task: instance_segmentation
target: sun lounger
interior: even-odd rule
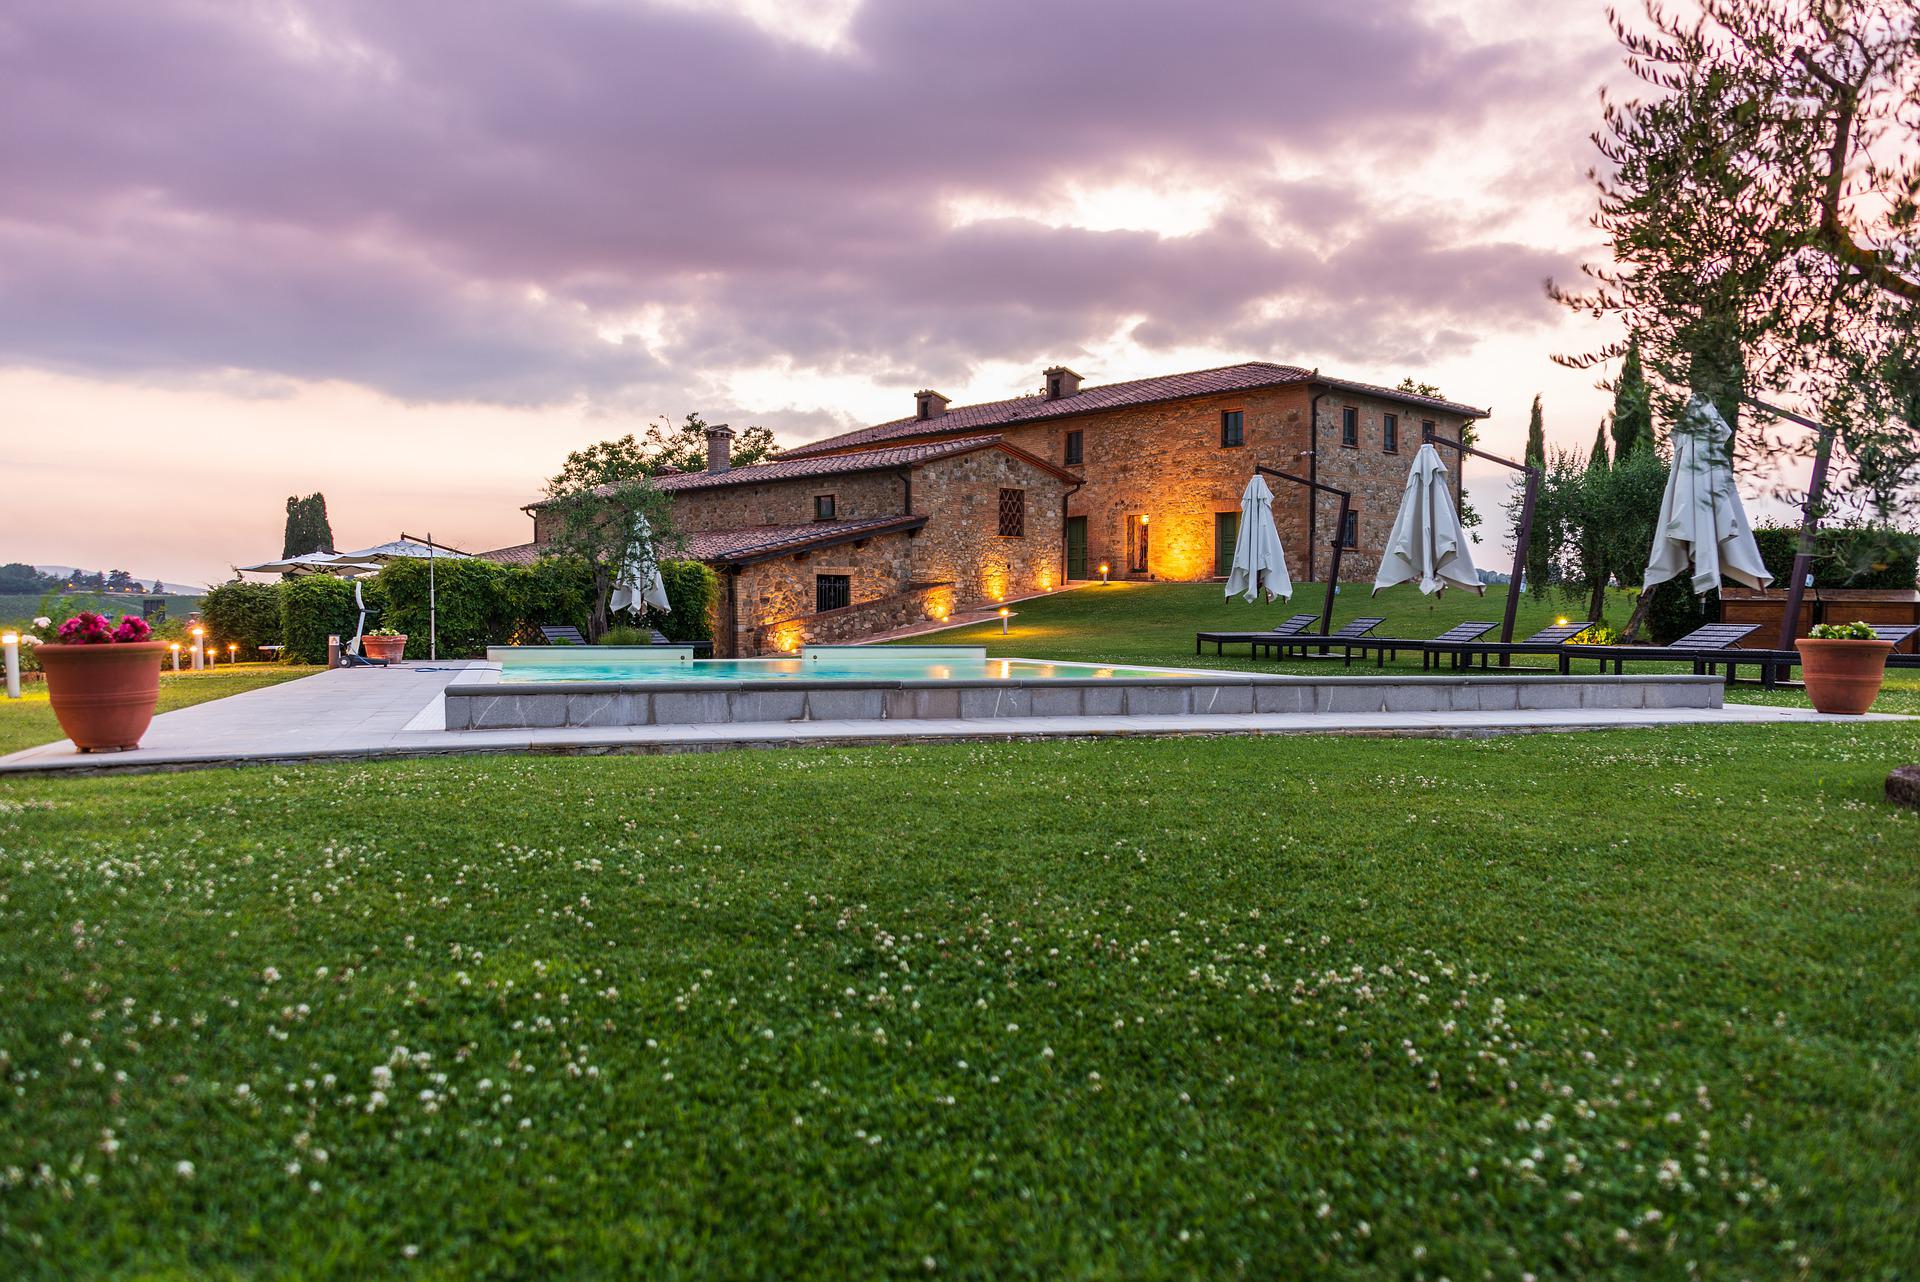
[[[1743,649],[1735,648],[1711,659],[1705,666],[1706,671],[1712,672],[1725,665],[1728,684],[1738,682],[1738,667],[1750,664],[1760,669],[1759,684],[1767,688],[1777,687],[1800,663],[1798,650],[1758,649]],[[1896,650],[1889,654],[1886,661],[1889,668],[1920,668],[1920,654],[1901,654],[1897,649],[1920,633],[1920,626],[1902,624],[1876,624],[1871,626],[1878,639],[1892,643]]]
[[[1196,632],[1195,653],[1200,655],[1203,642],[1210,642],[1216,644],[1216,654],[1224,654],[1224,644],[1246,642],[1251,644],[1268,639],[1292,636],[1303,632],[1319,619],[1319,614],[1297,614],[1288,618],[1276,628],[1260,631],[1214,631]]]
[[[1351,620],[1330,634],[1301,633],[1290,637],[1257,640],[1252,644],[1255,651],[1265,649],[1271,657],[1283,657],[1297,650],[1301,657],[1306,657],[1309,649],[1318,647],[1321,654],[1326,655],[1345,642],[1356,642],[1385,620],[1384,616],[1367,616]]]
[[[1705,673],[1710,660],[1758,629],[1759,624],[1738,624],[1716,623],[1701,628],[1664,646],[1634,645],[1591,645],[1567,644],[1560,648],[1558,669],[1563,675],[1571,673],[1573,661],[1590,659],[1597,662],[1602,673],[1610,662],[1616,675],[1622,673],[1626,661],[1691,663],[1696,673]]]
[[[1494,622],[1469,621],[1455,625],[1436,637],[1423,639],[1366,637],[1342,646],[1345,661],[1349,666],[1355,653],[1364,658],[1370,652],[1377,656],[1376,667],[1383,667],[1387,657],[1396,657],[1401,650],[1417,650],[1421,653],[1423,669],[1431,664],[1431,653],[1425,648],[1430,644],[1474,641],[1499,625]]]
[[[1502,666],[1508,666],[1508,659],[1517,654],[1556,654],[1567,641],[1593,625],[1588,621],[1558,624],[1545,628],[1519,642],[1456,642],[1436,640],[1424,644],[1430,660],[1436,664],[1443,654],[1455,669],[1471,667],[1476,656],[1480,659],[1482,668],[1488,667],[1493,658],[1498,657]]]
[[[578,628],[573,626],[560,626],[542,625],[538,628],[549,645],[585,645],[589,643]]]

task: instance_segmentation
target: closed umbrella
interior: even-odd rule
[[[1703,398],[1695,395],[1675,426],[1673,459],[1643,585],[1648,589],[1687,572],[1691,565],[1691,589],[1697,594],[1720,589],[1724,578],[1758,589],[1773,581],[1758,550],[1734,482],[1726,445],[1732,433],[1717,409]]]
[[[1417,452],[1404,489],[1403,498],[1375,579],[1374,592],[1404,582],[1417,582],[1423,595],[1437,593],[1452,585],[1481,594],[1484,589],[1471,558],[1469,541],[1459,520],[1449,488],[1447,472],[1434,445],[1428,443]]]
[[[651,528],[644,516],[635,516],[635,535],[628,557],[613,585],[609,603],[610,613],[647,604],[665,613],[670,611],[662,576],[652,550]]]
[[[1272,512],[1272,493],[1263,478],[1256,473],[1244,491],[1232,566],[1224,591],[1228,597],[1242,592],[1247,602],[1257,602],[1263,590],[1269,598],[1289,598],[1292,592],[1292,584],[1287,569],[1282,545]]]

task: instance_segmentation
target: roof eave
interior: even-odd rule
[[[891,534],[912,531],[924,527],[929,519],[925,516],[906,517],[869,528],[810,539],[794,540],[783,544],[762,548],[740,555],[709,558],[706,563],[716,566],[737,569],[805,552],[811,552]]]

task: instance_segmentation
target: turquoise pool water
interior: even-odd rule
[[[652,656],[643,646],[599,656],[589,647],[561,649],[539,648],[496,650],[490,656],[500,663],[502,682],[872,681],[1068,680],[1170,677],[1188,675],[1171,669],[987,657],[983,649],[968,647],[809,647],[797,656],[759,659],[692,659],[679,652]]]

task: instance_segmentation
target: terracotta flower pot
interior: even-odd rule
[[[150,724],[156,705],[162,655],[168,650],[164,642],[151,641],[103,644],[41,644],[36,651],[45,672],[51,706],[62,729],[82,752],[135,748]]]
[[[405,634],[398,635],[368,635],[362,637],[363,650],[368,658],[392,662],[402,660],[407,638]]]
[[[1882,687],[1886,658],[1893,648],[1892,643],[1878,640],[1822,639],[1804,637],[1797,640],[1796,647],[1801,656],[1802,673],[1809,698],[1816,710],[1825,713],[1857,715],[1868,711]]]

